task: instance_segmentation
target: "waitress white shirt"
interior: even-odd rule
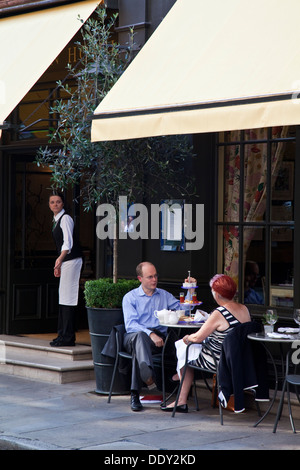
[[[73,246],[73,238],[74,222],[72,218],[67,214],[62,218],[60,225],[61,228],[63,232],[63,244],[61,248],[61,251],[67,250],[69,254]],[[54,219],[56,223],[65,212],[65,209],[62,209],[54,218]]]

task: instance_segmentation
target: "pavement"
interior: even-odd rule
[[[199,404],[200,410],[196,412],[193,398],[189,403],[189,414],[176,414],[173,419],[170,413],[162,412],[158,404],[145,404],[142,412],[131,412],[129,395],[113,396],[110,404],[107,403],[107,396],[95,393],[95,381],[80,382],[60,385],[42,382],[10,375],[0,374],[0,450],[98,450],[105,464],[125,454],[128,458],[137,454],[142,464],[163,464],[156,459],[165,459],[167,454],[173,458],[179,454],[189,456],[190,461],[183,464],[192,464],[194,459],[199,457],[199,451],[210,450],[296,450],[300,449],[300,420],[298,414],[295,424],[299,433],[293,433],[287,416],[282,416],[276,434],[272,433],[275,416],[271,412],[259,426],[253,427],[258,417],[255,408],[251,408],[240,414],[224,410],[224,426],[220,425],[218,409],[211,408],[211,396],[207,390],[200,390]],[[138,462],[125,462],[131,466],[138,466]]]

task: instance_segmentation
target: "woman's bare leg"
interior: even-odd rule
[[[194,369],[187,367],[186,373],[183,381],[181,390],[177,405],[179,406],[182,405],[187,404],[188,396],[193,382],[194,376]],[[168,407],[174,407],[175,405],[175,400],[172,404],[168,405]],[[183,367],[180,372],[183,373]]]

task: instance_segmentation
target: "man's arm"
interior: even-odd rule
[[[164,346],[164,342],[163,338],[162,338],[154,332],[151,332],[149,336],[154,343],[156,347],[160,347]]]

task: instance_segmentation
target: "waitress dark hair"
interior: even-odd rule
[[[63,193],[55,190],[54,189],[50,195],[49,196],[49,200],[50,198],[50,197],[55,196],[56,196],[60,197],[63,203],[65,204],[65,200],[64,195]]]

